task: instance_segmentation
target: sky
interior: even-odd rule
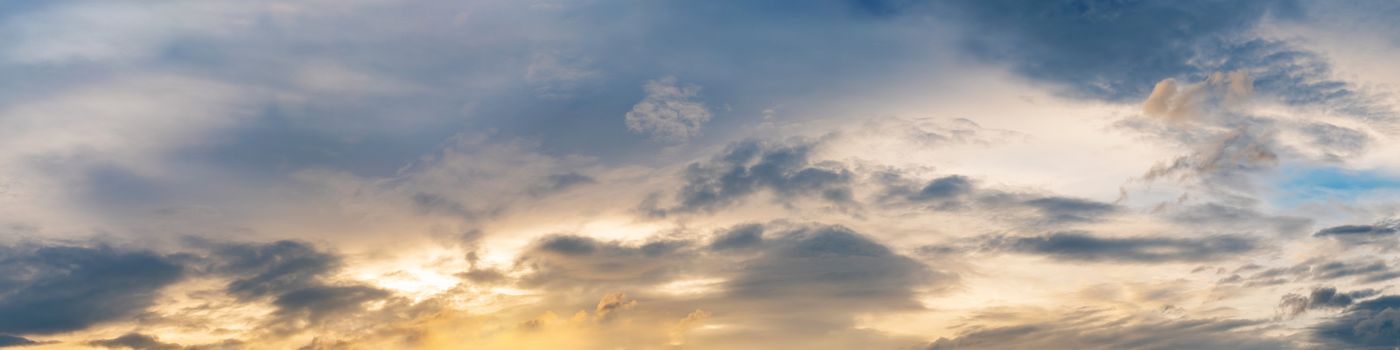
[[[906,0],[729,1],[481,0],[317,0],[93,1],[0,1],[0,349],[916,349],[1392,349],[1400,346],[1400,73],[1400,3],[1392,1]]]

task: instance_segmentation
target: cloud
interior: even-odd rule
[[[1370,300],[1354,304],[1337,316],[1314,325],[1311,334],[1322,346],[1332,348],[1385,348],[1400,345],[1400,317],[1400,296],[1387,295]]]
[[[268,301],[276,308],[275,316],[266,320],[269,329],[276,332],[291,332],[308,327],[315,327],[331,321],[331,317],[361,311],[361,306],[369,301],[383,300],[392,296],[386,291],[355,282],[337,282],[330,277],[342,267],[341,257],[321,251],[307,243],[285,240],[265,244],[195,241],[196,245],[206,246],[210,249],[208,268],[211,273],[232,279],[224,288],[227,293],[245,302]]]
[[[1309,138],[1312,148],[1317,150],[1317,158],[1334,161],[1339,161],[1356,157],[1365,153],[1377,141],[1364,131],[1322,122],[1312,122],[1299,128],[1299,132]]]
[[[1400,277],[1400,272],[1394,269],[1383,260],[1340,260],[1334,261],[1321,258],[1315,258],[1290,266],[1270,268],[1245,276],[1238,273],[1219,282],[1229,284],[1242,284],[1248,287],[1274,285],[1293,282],[1310,281],[1328,281],[1342,279],[1351,279],[1363,283],[1372,283],[1381,282]]]
[[[1322,229],[1313,234],[1316,237],[1339,237],[1366,236],[1388,236],[1400,232],[1400,221],[1392,220],[1388,220],[1369,225],[1343,225],[1330,227]]]
[[[671,345],[680,345],[684,344],[684,334],[690,330],[700,326],[713,315],[705,310],[696,309],[675,323],[671,332]]]
[[[679,206],[673,210],[683,212],[712,211],[734,204],[751,195],[767,189],[781,202],[790,205],[793,200],[804,197],[815,197],[838,206],[852,206],[854,202],[851,186],[853,173],[840,164],[827,162],[813,164],[811,157],[818,143],[799,140],[783,143],[774,143],[750,140],[731,144],[719,155],[706,162],[691,163],[684,171],[685,183],[678,193]]]
[[[1005,350],[1035,348],[1101,350],[1233,349],[1288,349],[1292,347],[1287,340],[1260,335],[1259,330],[1268,326],[1264,321],[1233,319],[1176,319],[1153,315],[1115,316],[1101,310],[1081,309],[1068,312],[1059,318],[1038,322],[990,327],[973,327],[957,337],[938,339],[928,346],[927,350]]]
[[[1174,206],[1159,206],[1156,213],[1178,225],[1194,229],[1227,230],[1234,232],[1254,232],[1261,233],[1270,232],[1294,237],[1305,233],[1312,225],[1312,220],[1305,217],[1268,215],[1249,208],[1213,202],[1199,204]]]
[[[1030,4],[1006,1],[958,1],[952,3],[952,13],[967,27],[965,48],[980,58],[1010,63],[1020,73],[1030,78],[1061,84],[1071,95],[1118,101],[1132,100],[1147,95],[1149,86],[1162,77],[1198,73],[1203,69],[1196,65],[1202,56],[1213,57],[1219,46],[1250,29],[1271,13],[1292,7],[1290,1],[1246,1],[1223,3],[1183,3],[1056,1]],[[1218,54],[1228,57],[1228,52]]]
[[[594,313],[594,318],[602,322],[612,319],[617,312],[635,307],[638,301],[632,299],[628,299],[625,293],[618,292],[604,295],[595,308]]]
[[[1095,201],[1076,198],[1051,196],[1027,200],[1023,203],[1039,212],[1047,220],[1057,222],[1091,221],[1099,217],[1112,213],[1119,209],[1114,205]]]
[[[702,102],[696,101],[700,91],[700,86],[690,84],[680,85],[675,77],[666,77],[647,82],[644,88],[647,95],[644,99],[633,106],[632,110],[626,113],[625,120],[627,128],[636,133],[649,135],[653,139],[674,142],[682,142],[698,135],[702,126],[711,119],[712,113]]]
[[[10,335],[0,335],[0,347],[16,347],[34,345],[43,344],[43,343],[22,337]]]
[[[591,63],[588,59],[556,51],[537,52],[532,57],[524,75],[525,81],[534,89],[537,96],[549,99],[564,99],[571,98],[577,89],[593,84],[603,76],[602,72],[591,68]]]
[[[773,344],[778,348],[792,348],[796,345],[779,345],[790,335],[801,334],[829,340],[888,339],[881,336],[862,333],[854,329],[856,315],[884,312],[923,310],[919,296],[948,290],[959,281],[957,275],[931,267],[898,253],[869,236],[839,225],[741,224],[717,232],[709,245],[653,238],[645,243],[624,243],[571,235],[550,236],[535,242],[516,266],[528,272],[521,285],[571,291],[633,290],[648,291],[675,280],[714,280],[709,288],[681,294],[645,292],[643,302],[685,310],[703,309],[709,316],[736,327],[721,334],[687,337],[686,345],[722,347],[740,344]],[[594,315],[606,315],[628,307],[630,299],[619,294],[609,294],[592,310]],[[677,326],[677,333],[693,327],[696,319]]]
[[[950,290],[960,280],[956,274],[936,269],[898,253],[866,236],[841,226],[810,225],[776,229],[772,239],[764,240],[757,256],[733,264],[743,267],[723,284],[723,303],[706,304],[706,309],[742,325],[744,332],[760,339],[768,338],[764,334],[802,335],[820,343],[819,339],[859,339],[870,335],[853,334],[855,315],[888,312],[924,310],[918,297]],[[789,344],[780,347],[797,348],[801,346]]]
[[[550,175],[541,182],[536,184],[530,191],[532,195],[539,197],[571,189],[580,186],[597,183],[594,178],[575,172],[569,172],[558,174]]]
[[[886,139],[893,135],[901,135],[920,146],[929,147],[941,147],[970,145],[975,146],[994,146],[1030,138],[1026,134],[1014,131],[985,127],[972,120],[964,118],[943,119],[939,118],[906,118],[891,117],[887,118],[874,118],[865,122],[855,131],[861,135],[877,139]]]
[[[1152,237],[1148,236],[1132,237],[1103,237],[1084,232],[1069,231],[1052,233],[1039,236],[1011,237],[991,237],[983,244],[983,249],[1047,256],[1057,260],[1091,262],[1128,262],[1151,263],[1206,261],[1225,259],[1258,249],[1260,245],[1255,240],[1242,236],[1222,235],[1192,238]]]
[[[96,340],[85,342],[90,346],[114,349],[149,350],[237,350],[244,349],[246,344],[241,341],[230,339],[215,343],[191,346],[186,346],[161,341],[155,336],[133,332],[109,339]]]
[[[1333,287],[1316,287],[1307,295],[1289,294],[1282,296],[1278,307],[1286,316],[1295,316],[1303,313],[1308,310],[1344,308],[1359,300],[1379,294],[1380,292],[1372,289],[1358,290],[1350,292],[1340,293]]]
[[[1267,128],[1241,128],[1222,134],[1216,139],[1201,145],[1189,155],[1181,156],[1169,162],[1156,165],[1140,177],[1148,181],[1165,178],[1175,179],[1179,181],[1199,180],[1208,183],[1235,181],[1242,175],[1273,168],[1279,161],[1279,156],[1275,151],[1275,131]]]
[[[1161,119],[1173,123],[1186,123],[1195,122],[1209,111],[1219,109],[1229,109],[1248,100],[1253,94],[1253,81],[1245,72],[1237,71],[1226,73],[1212,73],[1206,82],[1195,84],[1178,84],[1175,79],[1165,79],[1157,83],[1143,105],[1144,115]]]
[[[720,233],[712,241],[708,247],[712,250],[717,250],[740,249],[755,247],[763,242],[763,234],[765,227],[760,224],[746,224],[733,227]]]
[[[552,288],[593,288],[597,290],[621,288],[630,285],[642,285],[664,282],[690,264],[694,254],[688,248],[691,242],[674,240],[657,240],[638,245],[631,245],[615,241],[602,241],[589,237],[574,235],[557,235],[540,239],[518,259],[516,265],[529,268],[532,272],[520,281],[524,286]]]
[[[179,350],[185,348],[176,344],[162,342],[155,337],[138,333],[130,333],[111,339],[90,341],[86,343],[93,346],[116,349],[149,350]]]
[[[37,246],[21,246],[0,247],[0,332],[14,334],[47,334],[81,330],[100,323],[128,320],[141,314],[153,305],[161,289],[182,279],[185,270],[178,263],[165,256],[143,251],[127,251],[105,246],[88,247],[63,245]]]

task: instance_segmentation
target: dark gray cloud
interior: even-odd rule
[[[1400,242],[1396,240],[1396,235],[1400,230],[1400,222],[1393,220],[1384,220],[1373,224],[1357,225],[1342,225],[1324,228],[1314,233],[1313,237],[1326,238],[1350,246],[1359,246],[1363,245],[1385,249],[1395,248]]]
[[[1354,304],[1336,317],[1323,321],[1312,327],[1312,335],[1323,348],[1372,349],[1385,349],[1400,346],[1400,296],[1386,295],[1378,298]]]
[[[715,314],[744,313],[743,322],[748,330],[760,334],[801,334],[805,337],[829,337],[833,334],[852,331],[855,315],[875,312],[920,310],[925,307],[916,299],[920,295],[945,291],[957,284],[958,276],[929,266],[896,252],[867,236],[840,226],[813,226],[768,227],[773,233],[758,246],[758,254],[730,264],[738,267],[724,284],[723,303],[709,307]]]
[[[43,343],[22,337],[11,335],[0,335],[0,347],[15,347],[33,345],[43,344]]]
[[[1318,237],[1337,236],[1368,235],[1368,236],[1379,235],[1394,235],[1397,231],[1395,227],[1380,227],[1372,225],[1342,225],[1326,228],[1318,231],[1313,235]]]
[[[795,228],[781,233],[767,243],[763,255],[746,262],[744,273],[729,282],[727,289],[736,297],[772,300],[776,302],[793,302],[809,298],[849,305],[877,305],[911,307],[915,289],[937,283],[945,284],[954,280],[952,275],[934,270],[910,258],[900,255],[868,237],[841,226],[813,226]]]
[[[1339,293],[1335,287],[1319,287],[1314,289],[1307,295],[1289,293],[1281,298],[1279,306],[1281,312],[1289,316],[1295,316],[1308,310],[1325,309],[1335,309],[1347,307],[1360,300],[1379,294],[1378,290],[1370,289],[1358,290],[1350,292]]]
[[[1025,226],[1044,226],[1097,221],[1122,211],[1117,205],[1087,199],[1034,193],[1012,192],[978,186],[977,181],[962,175],[949,175],[922,182],[905,178],[902,174],[887,171],[874,174],[873,179],[882,189],[876,196],[875,201],[890,207],[910,206],[939,211],[954,211],[972,209],[981,209],[1002,217],[1016,217]]]
[[[206,245],[210,251],[207,268],[210,273],[231,278],[224,291],[245,302],[258,301],[270,301],[276,308],[275,317],[267,320],[273,331],[288,332],[307,327],[313,327],[328,321],[330,317],[360,311],[362,305],[370,301],[390,298],[389,292],[362,284],[337,282],[329,279],[341,266],[341,257],[322,251],[307,243],[294,241],[279,241],[265,244],[245,243],[225,243],[196,241],[196,245]]]
[[[798,140],[785,143],[774,143],[749,140],[729,145],[723,153],[706,162],[693,163],[685,169],[685,184],[678,194],[679,205],[676,210],[684,212],[711,211],[733,204],[749,196],[766,190],[775,195],[778,201],[788,204],[795,199],[806,197],[816,197],[839,206],[849,206],[855,204],[851,188],[852,173],[839,164],[828,163],[814,164],[810,158],[817,143]]]
[[[246,348],[244,342],[238,340],[228,339],[220,342],[200,345],[186,346],[174,343],[163,342],[156,336],[133,332],[113,338],[89,341],[85,343],[90,346],[114,349],[149,350],[240,350]]]
[[[981,248],[989,250],[1041,255],[1060,260],[1094,262],[1133,262],[1150,263],[1204,261],[1217,260],[1256,250],[1260,246],[1256,240],[1243,236],[1221,235],[1192,238],[1154,237],[1104,237],[1085,232],[1072,231],[1052,233],[1038,236],[1002,236],[988,238]]]
[[[1394,241],[1391,237],[1395,236],[1397,232],[1400,232],[1400,221],[1388,219],[1371,224],[1361,225],[1342,225],[1324,228],[1314,233],[1313,236],[1318,237],[1326,237],[1354,243],[1365,243],[1378,241]]]
[[[762,243],[763,239],[764,226],[760,224],[746,224],[733,227],[726,230],[717,235],[712,241],[708,247],[713,250],[739,249],[753,247],[757,246]]]
[[[971,180],[965,176],[957,175],[951,175],[932,180],[918,191],[909,195],[910,200],[924,200],[945,199],[954,198],[971,193],[973,189],[973,185]]]
[[[1083,309],[1070,312],[1057,319],[1017,325],[994,327],[974,327],[955,338],[940,338],[929,345],[928,350],[1002,350],[1027,349],[1139,350],[1204,349],[1290,349],[1295,347],[1286,340],[1263,336],[1258,330],[1267,326],[1265,321],[1229,319],[1173,319],[1156,316],[1138,316],[1116,317],[1099,310]]]
[[[126,251],[106,246],[90,247],[56,245],[52,246],[20,246],[0,247],[0,332],[12,334],[45,334],[79,330],[104,322],[128,320],[141,314],[152,305],[161,288],[181,280],[184,270],[180,264],[165,256],[143,251]]]
[[[1035,209],[1047,220],[1055,222],[1067,222],[1090,221],[1098,217],[1112,213],[1117,210],[1117,206],[1111,204],[1083,199],[1064,197],[1052,196],[1023,201],[1025,205]]]
[[[116,349],[149,350],[179,350],[185,348],[177,344],[163,342],[153,336],[137,333],[129,333],[118,337],[110,339],[90,341],[86,343],[93,346]]]
[[[576,288],[594,288],[598,291],[618,289],[625,285],[642,285],[664,281],[689,265],[694,253],[690,241],[663,240],[634,245],[613,241],[605,241],[579,235],[556,235],[539,240],[517,260],[517,266],[530,269],[533,273],[523,279],[522,284],[533,287]]]
[[[230,294],[246,299],[253,299],[286,292],[318,283],[323,276],[339,267],[339,257],[317,250],[309,244],[295,241],[279,241],[266,244],[222,244],[215,247],[210,255],[214,260],[214,272],[237,277],[227,285],[227,290]]]
[[[357,310],[364,304],[371,301],[384,299],[390,296],[389,292],[376,288],[363,285],[335,286],[329,285],[313,285],[289,291],[276,296],[272,303],[278,308],[277,313],[284,319],[304,320],[313,325],[322,323],[326,318]]]

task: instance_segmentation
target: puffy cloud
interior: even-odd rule
[[[127,320],[146,312],[154,303],[161,289],[178,281],[184,276],[184,269],[179,263],[166,256],[142,251],[129,251],[107,246],[90,247],[63,245],[33,246],[0,246],[0,332],[15,334],[47,334],[81,330],[100,323]]]
[[[691,84],[679,84],[675,76],[648,81],[644,87],[646,97],[625,114],[625,122],[628,129],[634,132],[648,135],[654,139],[675,142],[685,141],[699,134],[701,127],[712,118],[712,113],[703,103],[697,100],[701,87]]]

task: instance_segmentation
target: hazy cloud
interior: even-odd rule
[[[701,90],[699,86],[691,84],[680,84],[674,76],[648,81],[644,87],[647,96],[624,115],[627,128],[633,132],[648,135],[654,139],[675,142],[685,141],[699,134],[701,127],[712,118],[712,114],[708,107],[697,99]]]

